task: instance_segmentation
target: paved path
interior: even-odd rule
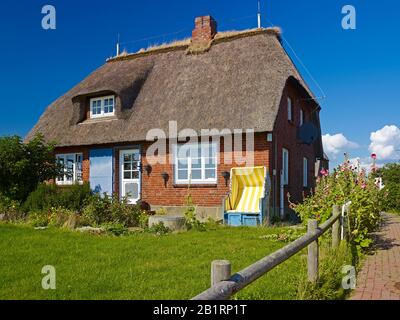
[[[380,232],[375,235],[375,249],[373,255],[367,256],[362,268],[357,278],[357,287],[354,291],[351,297],[352,300],[400,300],[400,216],[385,214]]]

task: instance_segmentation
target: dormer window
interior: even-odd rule
[[[115,107],[115,97],[113,96],[106,96],[108,97],[94,98],[90,99],[90,117],[93,118],[107,117],[112,116],[114,115]]]
[[[287,117],[289,122],[292,122],[293,118],[292,113],[293,112],[292,107],[292,99],[289,97],[288,96],[287,103]]]

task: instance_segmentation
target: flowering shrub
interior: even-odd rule
[[[352,165],[346,156],[344,163],[334,170],[332,174],[325,170],[321,171],[321,176],[317,180],[316,187],[312,195],[304,199],[303,203],[297,204],[291,203],[290,205],[301,218],[304,223],[309,219],[316,219],[319,223],[323,223],[331,217],[332,213],[332,208],[335,204],[341,206],[350,201],[352,202],[349,217],[349,239],[352,244],[356,245],[358,249],[368,248],[372,242],[371,234],[378,226],[380,219],[380,213],[382,208],[381,193],[383,193],[376,184],[375,179],[371,176],[367,175],[365,170]],[[371,157],[375,160],[375,154]],[[375,171],[375,163],[372,170]]]

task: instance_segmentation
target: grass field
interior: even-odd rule
[[[35,230],[31,227],[7,224],[0,224],[0,299],[189,299],[208,288],[210,280],[210,262],[216,259],[229,259],[232,263],[234,273],[285,245],[259,237],[278,230],[277,229],[245,228],[221,228],[204,232],[190,232],[157,237],[151,234],[137,234],[125,237],[94,236],[56,229]],[[272,271],[237,295],[237,299],[297,299],[298,282],[305,276],[306,264],[303,254],[298,254]],[[44,265],[53,265],[56,269],[56,290],[43,290],[41,284],[42,277],[41,270]]]

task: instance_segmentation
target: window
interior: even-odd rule
[[[307,158],[303,158],[303,187],[306,188],[308,187],[308,160]]]
[[[175,158],[175,183],[180,184],[186,184],[190,183],[199,184],[213,184],[217,183],[217,145],[214,143],[203,143],[199,144],[192,144],[176,145],[174,150]]]
[[[282,162],[283,160],[282,167],[282,173],[283,183],[284,185],[288,185],[289,183],[289,152],[287,149],[283,149],[282,156]]]
[[[304,113],[303,109],[300,109],[300,118],[299,125],[302,126],[304,122]]]
[[[292,100],[289,96],[287,103],[288,120],[288,121],[292,121]]]
[[[56,156],[57,162],[59,163],[62,169],[60,175],[57,177],[56,182],[59,185],[70,185],[76,183],[83,183],[82,172],[82,158],[83,158],[82,154],[60,154]]]
[[[114,115],[115,105],[115,99],[112,95],[107,97],[97,98],[90,99],[90,117],[93,118],[103,117],[110,116]]]

